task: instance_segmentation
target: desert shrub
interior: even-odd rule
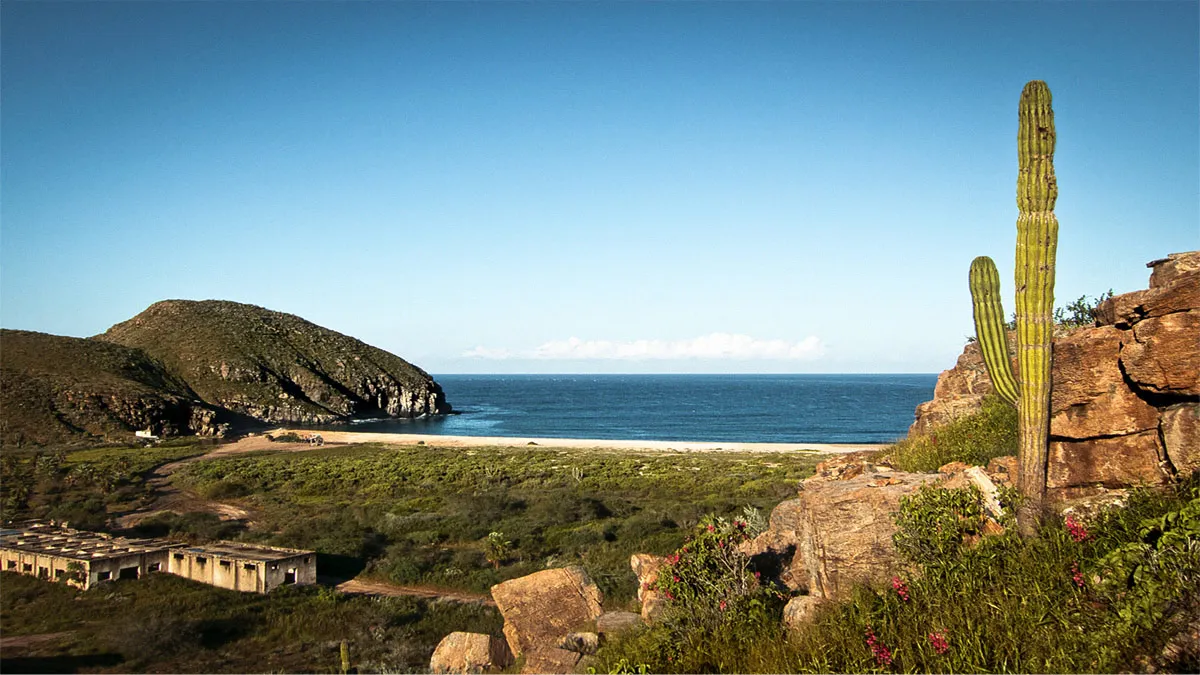
[[[898,553],[910,562],[929,568],[939,568],[952,563],[959,558],[966,538],[981,534],[984,520],[980,491],[973,485],[960,489],[949,490],[926,485],[912,495],[902,498],[896,517],[897,530],[893,537],[894,544]]]
[[[979,411],[938,428],[926,434],[914,434],[885,450],[884,454],[895,467],[901,470],[916,472],[931,472],[954,460],[983,466],[994,457],[1017,454],[1017,410],[994,394],[985,398]]]

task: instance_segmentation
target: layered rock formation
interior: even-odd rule
[[[601,593],[581,566],[545,570],[523,577],[507,581],[492,587],[491,594],[504,620],[503,633],[514,656],[525,656],[524,672],[545,673],[572,672],[583,655],[560,647],[568,636],[595,621],[603,614]]]
[[[1096,325],[1056,338],[1054,352],[1048,484],[1052,498],[1068,498],[1110,488],[1160,483],[1179,470],[1194,470],[1200,461],[1197,436],[1200,389],[1200,251],[1177,254],[1147,264],[1153,269],[1149,289],[1113,297],[1098,306]],[[919,406],[911,432],[923,432],[978,409],[983,397],[991,391],[991,383],[975,343],[969,344],[954,368],[940,375],[933,400]]]
[[[64,444],[100,441],[114,434],[128,434],[132,430],[146,430],[165,436],[192,433],[219,435],[228,427],[230,416],[202,402],[189,387],[140,350],[113,344],[26,331],[4,330],[0,332],[0,443],[7,446]]]
[[[295,316],[250,305],[223,301],[194,301],[170,300],[156,303],[134,318],[116,325],[95,339],[141,349],[156,359],[208,403],[269,423],[325,424],[361,417],[414,417],[450,412],[440,386],[425,372],[394,355]]]

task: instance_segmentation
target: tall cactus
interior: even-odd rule
[[[1013,373],[1008,351],[1007,332],[1003,318],[1004,314],[1000,294],[1000,282],[998,272],[992,259],[986,256],[980,256],[973,261],[970,268],[969,284],[973,302],[973,310],[977,339],[986,366],[997,394],[1011,405],[1017,406],[1019,389]]]
[[[1058,192],[1053,163],[1056,136],[1049,87],[1041,80],[1026,83],[1019,102],[1017,202],[1018,208],[1015,276],[1016,297],[1017,349],[1020,383],[1013,378],[1002,321],[1003,313],[998,296],[999,282],[993,261],[983,256],[972,262],[970,277],[977,335],[989,373],[998,394],[1017,405],[1019,430],[1018,487],[1025,500],[1017,518],[1022,534],[1032,535],[1043,508],[1046,485],[1050,408],[1054,286],[1058,223],[1053,211]]]
[[[1031,534],[1042,509],[1046,485],[1050,408],[1054,286],[1058,223],[1053,211],[1058,192],[1053,163],[1056,138],[1050,91],[1045,82],[1036,80],[1025,84],[1019,106],[1017,203],[1018,209],[1015,275],[1018,358],[1021,382],[1018,404],[1019,434],[1018,485],[1026,504],[1018,516],[1021,532]]]

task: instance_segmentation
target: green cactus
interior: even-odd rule
[[[1018,386],[1014,376],[1008,351],[1007,335],[1000,293],[999,275],[992,259],[982,255],[973,261],[970,268],[969,283],[973,304],[973,312],[977,338],[987,370],[997,394],[1011,405],[1016,406],[1018,401]]]
[[[1058,223],[1053,211],[1057,194],[1053,157],[1056,139],[1050,91],[1045,82],[1035,80],[1025,84],[1019,106],[1017,202],[1018,206],[1016,260],[1016,303],[1018,362],[1021,379],[1018,406],[1019,432],[1018,485],[1026,503],[1019,516],[1021,532],[1031,533],[1042,508],[1046,485],[1050,412],[1053,306]]]
[[[1032,81],[1024,85],[1019,106],[1017,203],[1018,207],[1015,281],[1018,367],[1021,375],[1019,385],[1012,374],[1003,325],[1003,314],[998,296],[999,281],[993,262],[984,256],[972,262],[970,278],[978,340],[997,393],[1017,406],[1019,430],[1018,485],[1023,498],[1018,520],[1022,534],[1032,534],[1043,507],[1046,484],[1050,407],[1053,318],[1053,295],[1058,226],[1053,210],[1058,193],[1052,158],[1056,141],[1050,90],[1044,81]]]

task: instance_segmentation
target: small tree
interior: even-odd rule
[[[502,532],[493,531],[484,539],[485,559],[493,565],[494,569],[498,569],[501,562],[505,560],[511,552],[512,548],[512,542],[507,540]]]

